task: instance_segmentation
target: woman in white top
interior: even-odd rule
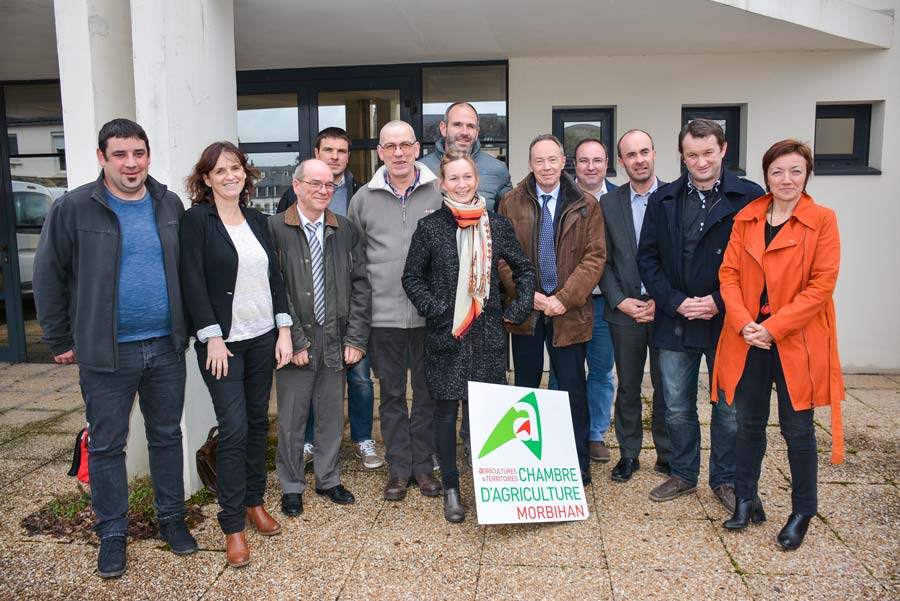
[[[288,302],[264,215],[246,206],[260,173],[248,164],[243,153],[231,142],[216,142],[206,147],[185,184],[193,205],[182,217],[180,232],[181,250],[180,270],[185,304],[195,343],[200,370],[211,395],[219,427],[217,451],[217,493],[221,509],[217,518],[226,537],[227,562],[235,568],[250,562],[244,531],[246,517],[261,535],[280,534],[282,526],[266,512],[263,503],[267,472],[265,467],[268,429],[268,411],[273,369],[285,366],[292,356]]]

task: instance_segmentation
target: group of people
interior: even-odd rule
[[[641,386],[649,353],[655,470],[666,478],[648,494],[661,503],[696,491],[700,471],[699,372],[703,357],[709,370],[712,407],[709,485],[732,517],[723,526],[736,530],[766,519],[758,491],[773,382],[792,475],[792,512],[777,541],[787,550],[799,547],[817,507],[814,407],[832,406],[835,463],[843,459],[840,406],[844,391],[837,351],[833,303],[840,253],[835,215],[805,193],[814,166],[809,146],[790,139],[775,143],[762,158],[766,190],[722,168],[727,145],[720,125],[702,118],[686,124],[677,138],[684,174],[669,184],[655,177],[655,146],[649,133],[636,129],[623,133],[614,150],[629,183],[616,187],[606,179],[610,150],[598,139],[581,140],[574,152],[575,178],[566,175],[563,145],[552,134],[539,135],[529,144],[529,174],[513,188],[505,164],[480,149],[478,115],[471,103],[459,102],[446,109],[435,150],[419,161],[420,145],[410,124],[391,120],[380,131],[377,153],[383,165],[361,186],[348,170],[350,139],[340,128],[327,128],[316,138],[315,157],[299,163],[275,216],[250,209],[259,173],[230,141],[207,146],[186,182],[191,208],[149,175],[150,147],[146,132],[131,120],[115,119],[100,129],[97,155],[103,170],[96,181],[73,190],[54,203],[44,226],[35,262],[35,299],[44,336],[58,363],[77,363],[89,427],[89,467],[101,577],[120,576],[126,566],[127,486],[124,451],[135,394],[144,413],[160,535],[178,555],[193,553],[198,545],[184,524],[181,423],[188,339],[194,337],[198,366],[211,396],[220,432],[217,449],[218,519],[225,537],[228,564],[236,568],[250,562],[244,523],[264,535],[278,535],[283,527],[264,507],[268,411],[274,370],[278,413],[277,475],[282,488],[281,512],[288,517],[302,514],[306,464],[312,462],[316,493],[338,504],[355,503],[339,472],[345,381],[351,437],[365,468],[389,466],[383,499],[400,502],[414,483],[424,496],[443,497],[443,514],[450,523],[465,520],[456,455],[458,410],[463,407],[459,434],[470,462],[467,382],[507,383],[507,343],[512,349],[515,386],[538,388],[549,354],[552,386],[567,392],[583,485],[591,484],[590,461],[611,461],[604,437],[613,413],[620,458],[610,473],[613,482],[628,482],[638,468],[643,436]],[[379,380],[383,460],[372,438],[374,396],[370,369]]]

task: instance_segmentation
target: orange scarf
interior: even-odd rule
[[[485,201],[483,197],[477,196],[471,204],[464,204],[453,201],[445,195],[444,204],[451,212],[456,220],[459,228],[457,232],[457,247],[459,259],[459,271],[452,328],[452,335],[459,340],[467,333],[475,319],[483,312],[483,307],[489,296],[492,254],[492,241]]]

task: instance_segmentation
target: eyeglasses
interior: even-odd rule
[[[333,182],[322,182],[315,180],[301,180],[305,183],[314,189],[319,189],[324,188],[328,192],[332,192],[335,190],[335,186]]]
[[[379,144],[386,152],[393,153],[398,147],[404,152],[409,151],[417,143],[415,142],[405,141],[398,144],[393,143]]]

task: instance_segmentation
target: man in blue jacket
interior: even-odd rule
[[[503,162],[482,151],[478,138],[479,132],[478,113],[469,102],[457,102],[447,107],[444,117],[439,126],[442,137],[437,141],[433,152],[421,159],[421,163],[427,166],[435,175],[439,175],[440,163],[446,151],[451,150],[470,154],[476,165],[479,177],[479,194],[484,197],[490,210],[496,210],[496,206],[502,197],[512,189],[509,171]]]
[[[195,553],[197,544],[184,525],[183,454],[181,428],[186,369],[184,356],[188,335],[179,281],[179,219],[185,210],[178,196],[148,175],[150,156],[148,137],[141,126],[126,119],[114,119],[100,129],[97,156],[103,170],[97,180],[66,193],[53,205],[44,225],[35,258],[34,292],[38,319],[57,364],[77,364],[88,426],[89,471],[96,532],[100,541],[97,571],[104,578],[118,577],[125,572],[128,498],[125,452],[131,412],[137,394],[144,417],[160,535],[177,555]]]
[[[688,171],[675,181],[659,188],[649,199],[642,228],[637,257],[641,279],[657,306],[652,343],[659,351],[666,410],[666,424],[671,441],[670,478],[649,493],[652,500],[662,502],[696,491],[700,459],[700,429],[697,411],[697,390],[701,358],[705,356],[709,374],[713,371],[717,341],[723,324],[725,307],[719,292],[718,272],[731,232],[734,215],[750,202],[765,193],[757,184],[737,177],[722,168],[727,147],[724,132],[716,122],[697,118],[685,125],[679,136],[679,152]],[[713,404],[711,423],[710,485],[715,495],[731,514],[734,509],[735,439],[736,425],[733,405],[720,402]]]

